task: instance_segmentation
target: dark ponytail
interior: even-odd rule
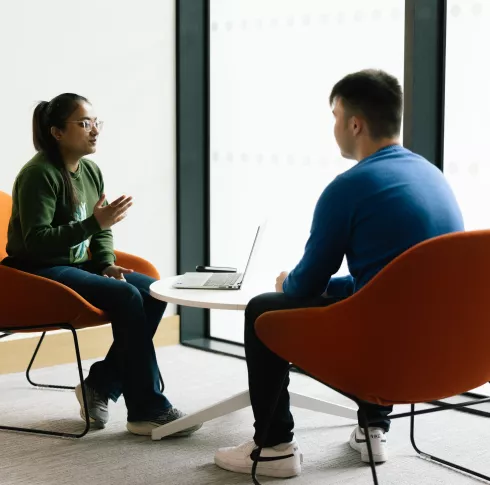
[[[88,103],[87,99],[81,96],[70,93],[66,93],[53,98],[50,102],[42,101],[35,108],[33,116],[33,143],[36,150],[44,153],[49,161],[59,169],[63,179],[64,185],[64,190],[63,195],[65,203],[69,205],[71,212],[74,212],[79,200],[69,172],[61,155],[57,141],[51,133],[51,128],[55,127],[59,129],[64,129],[66,121],[77,108],[80,103],[84,102]]]

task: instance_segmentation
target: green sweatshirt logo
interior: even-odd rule
[[[90,242],[90,238],[77,245],[72,247],[70,251],[70,263],[77,263],[85,261],[87,252]],[[77,206],[75,211],[74,218],[75,219],[72,223],[80,222],[87,218],[87,212],[86,203],[84,202]]]

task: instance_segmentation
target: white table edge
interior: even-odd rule
[[[156,299],[170,303],[190,307],[206,309],[214,309],[237,310],[244,310],[244,306],[239,304],[225,303],[219,304],[210,302],[200,301],[186,300],[181,298],[165,295],[164,297],[160,294],[155,292],[150,285],[150,295]],[[198,291],[243,291],[241,290],[195,290]],[[186,291],[184,290],[175,290],[178,291]]]

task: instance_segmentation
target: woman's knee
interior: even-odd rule
[[[150,295],[150,286],[157,280],[144,274],[134,272],[136,273],[131,273],[126,275],[127,282],[137,288],[142,294],[146,295]]]
[[[118,284],[113,286],[112,296],[117,304],[123,307],[131,306],[135,304],[142,305],[143,301],[142,296],[138,288],[127,282],[123,281],[117,281]]]

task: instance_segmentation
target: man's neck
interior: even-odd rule
[[[356,160],[359,162],[372,155],[380,150],[389,146],[398,145],[401,143],[398,137],[396,138],[387,138],[380,140],[374,141],[370,139],[366,139],[365,142],[360,145],[357,151]]]

